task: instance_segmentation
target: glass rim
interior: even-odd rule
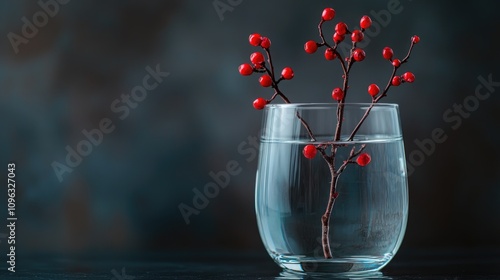
[[[323,108],[327,108],[338,107],[341,103],[280,103],[278,104],[267,104],[264,108],[319,108],[317,109]],[[400,106],[396,103],[374,103],[376,104],[368,103],[358,103],[354,102],[352,103],[342,103],[343,106],[348,107],[371,107],[369,106],[378,107],[382,107],[397,108]]]

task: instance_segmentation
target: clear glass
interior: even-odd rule
[[[265,106],[259,160],[256,181],[256,213],[261,238],[270,256],[286,271],[313,274],[360,274],[378,271],[391,260],[401,244],[407,223],[408,201],[406,163],[398,107],[394,104],[375,104],[351,141],[349,137],[371,104],[344,104],[341,140],[333,142],[337,124],[337,104],[286,104]],[[336,191],[338,195],[331,212],[328,235],[332,258],[325,258],[322,245],[322,220],[329,200],[332,177],[329,166],[319,152],[313,160],[304,157],[302,153],[305,144],[336,144],[335,165],[337,169],[348,158],[353,146],[357,151],[363,144],[372,161],[366,166],[362,167],[354,163],[348,165],[338,178]],[[316,141],[312,141],[304,121],[313,134]]]

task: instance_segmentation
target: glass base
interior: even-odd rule
[[[286,271],[282,271],[279,276],[274,279],[285,279],[289,280],[294,279],[334,279],[338,280],[345,279],[343,280],[354,279],[392,279],[391,277],[385,276],[380,271],[362,273],[350,274],[331,274],[327,273],[317,274],[301,273]]]
[[[283,268],[285,272],[296,274],[320,276],[336,276],[351,277],[362,277],[373,276],[377,277],[384,276],[378,271],[383,267],[392,259],[392,254],[388,254],[380,257],[363,256],[345,257],[341,258],[325,259],[295,256],[275,256],[274,260]],[[383,278],[373,278],[376,279],[385,279]]]

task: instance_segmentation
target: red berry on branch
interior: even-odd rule
[[[415,81],[415,75],[411,72],[407,72],[403,74],[402,77],[405,82],[412,83]]]
[[[393,86],[399,86],[402,82],[401,83],[401,78],[400,76],[397,76],[393,77],[393,78],[391,82]]]
[[[354,42],[361,42],[363,40],[364,36],[363,32],[362,32],[359,30],[354,30],[351,35],[351,40]]]
[[[282,70],[281,74],[282,76],[285,80],[289,80],[293,78],[294,77],[294,73],[292,69],[293,68],[287,67],[286,67]]]
[[[262,87],[268,87],[272,85],[272,80],[270,76],[266,74],[267,75],[264,75],[259,78],[259,82]]]
[[[370,17],[366,15],[362,17],[360,21],[360,27],[364,29],[366,29],[370,27],[372,23],[372,21]]]
[[[261,43],[261,35],[257,33],[256,33],[249,35],[249,43],[253,46],[259,46]]]
[[[392,65],[395,67],[400,67],[401,63],[402,62],[398,59],[394,59],[392,62]]]
[[[385,47],[382,52],[383,57],[387,60],[391,60],[394,54],[393,49],[389,47]]]
[[[334,60],[337,56],[333,49],[331,48],[327,48],[324,53],[325,59],[330,60]]]
[[[345,35],[342,35],[336,32],[335,32],[333,36],[333,39],[336,44],[338,44],[344,40],[345,39]]]
[[[269,49],[271,46],[271,41],[270,39],[266,37],[262,37],[262,41],[260,42],[260,46],[264,48],[265,49]]]
[[[366,55],[366,54],[363,49],[357,48],[353,51],[352,56],[354,60],[359,62],[365,59]]]
[[[336,199],[339,195],[339,193],[338,192],[334,192],[333,195],[333,199]]]
[[[336,24],[335,28],[335,32],[339,34],[340,35],[345,35],[347,32],[348,27],[347,26],[344,22],[338,22],[340,23]]]
[[[312,54],[316,52],[318,48],[317,43],[315,41],[309,40],[311,41],[307,41],[304,46],[304,50],[309,54]]]
[[[263,54],[259,52],[253,52],[250,57],[250,61],[255,65],[259,65],[263,63],[265,59],[264,58]]]
[[[338,88],[335,88],[332,92],[332,98],[337,101],[341,101],[344,97],[344,93],[342,89],[337,87]]]
[[[411,38],[413,43],[416,44],[420,42],[420,37],[416,35],[413,35],[415,36],[411,36],[413,37]]]
[[[238,69],[240,74],[244,76],[247,76],[252,74],[253,72],[253,68],[250,64],[244,63],[246,64],[241,64]]]
[[[307,145],[303,148],[303,155],[308,159],[312,159],[316,156],[317,152],[317,150],[315,146],[311,144]]]
[[[270,39],[266,37],[262,37],[260,45],[261,47],[266,49],[270,48],[271,44],[271,43]]]
[[[356,161],[358,165],[363,167],[369,164],[371,160],[371,156],[367,153],[364,153],[360,154],[356,160]]]
[[[380,91],[380,89],[377,84],[372,84],[370,85],[369,85],[368,89],[368,93],[373,97],[377,95]]]
[[[253,103],[253,107],[258,110],[262,110],[267,104],[269,102],[263,98],[257,98]]]
[[[324,21],[328,21],[332,20],[335,16],[335,10],[332,8],[325,8],[322,13],[322,18]]]

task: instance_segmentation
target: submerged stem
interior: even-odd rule
[[[338,180],[338,176],[337,176],[333,165],[329,164],[331,174],[332,178],[330,185],[330,193],[328,202],[327,207],[324,213],[321,218],[322,228],[322,245],[324,256],[325,258],[330,259],[332,258],[329,237],[330,226],[330,222],[332,210],[336,200],[338,193],[336,192],[336,188]]]

